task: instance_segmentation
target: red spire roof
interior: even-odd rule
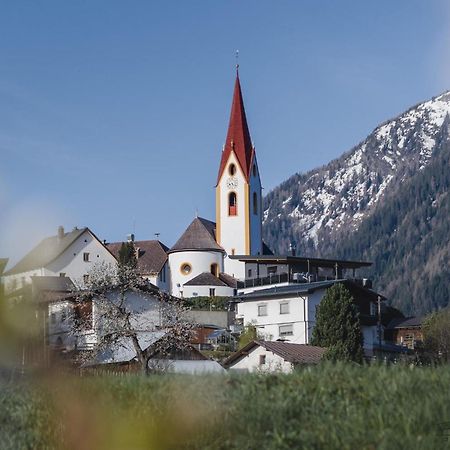
[[[252,159],[254,150],[252,144],[246,118],[242,95],[239,78],[239,74],[237,73],[233,97],[229,126],[224,149],[222,154],[217,183],[219,181],[232,150],[234,152],[247,180],[250,174]]]

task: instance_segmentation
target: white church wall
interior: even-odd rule
[[[214,251],[182,251],[182,252],[169,253],[170,281],[170,291],[172,295],[179,297],[183,295],[183,287],[185,283],[204,272],[210,272],[212,263],[218,265],[219,272],[223,272],[223,256],[222,252]],[[191,269],[189,273],[182,272],[181,267],[186,263],[190,265]]]
[[[229,159],[218,184],[218,196],[219,203],[218,207],[219,215],[216,219],[219,225],[219,234],[218,239],[219,243],[229,255],[249,254],[246,245],[246,230],[248,229],[247,222],[248,219],[247,214],[249,206],[249,200],[248,185],[234,152],[231,152]],[[244,265],[242,262],[225,258],[225,272],[240,279],[244,279]],[[229,194],[235,191],[237,198],[237,214],[233,216],[229,216]],[[230,189],[227,185],[227,181],[231,178],[229,171],[230,164],[234,164],[236,168],[236,172],[233,177],[237,180],[237,186]]]

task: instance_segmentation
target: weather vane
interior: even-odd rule
[[[238,72],[239,66],[239,50],[236,50],[235,54],[236,62],[236,69]]]

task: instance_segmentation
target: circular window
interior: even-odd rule
[[[230,164],[229,167],[229,173],[231,176],[235,175],[236,171],[236,167],[235,164]]]
[[[192,268],[190,264],[188,263],[183,263],[180,268],[180,270],[183,275],[187,275],[191,272]]]

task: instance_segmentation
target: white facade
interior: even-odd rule
[[[206,285],[202,286],[188,285],[183,285],[183,297],[187,298],[191,297],[204,296],[213,296],[218,297],[222,296],[227,297],[234,295],[234,290],[232,287],[226,286]]]
[[[106,324],[102,313],[105,300],[100,301],[94,298],[92,302],[92,314],[90,322],[85,324],[87,326],[81,331],[75,328],[75,310],[76,302],[67,300],[51,303],[48,309],[48,335],[49,345],[53,347],[63,347],[67,350],[73,350],[75,346],[79,349],[83,349],[92,348],[97,342],[99,334],[106,331]],[[171,306],[163,303],[151,294],[128,291],[126,294],[126,305],[127,311],[131,313],[131,322],[134,327],[144,333],[150,333],[163,327],[163,309]],[[112,291],[106,294],[106,299],[117,304],[119,295],[117,291]]]
[[[262,254],[262,205],[261,184],[255,156],[254,161],[254,167],[251,168],[249,182],[243,172],[234,152],[232,151],[216,188],[216,211],[217,241],[224,249],[228,255],[239,255]],[[225,272],[239,279],[245,279],[245,264],[240,261],[231,259],[226,257],[224,262]],[[230,214],[230,194],[236,195],[236,213]],[[233,166],[235,171],[234,175],[231,175]]]
[[[71,244],[54,260],[43,266],[24,272],[3,276],[2,281],[5,287],[5,293],[7,294],[26,285],[31,283],[31,276],[65,276],[70,278],[75,284],[81,288],[85,287],[85,278],[96,264],[106,264],[116,268],[117,262],[115,258],[95,236],[87,229]]]
[[[156,286],[160,289],[165,292],[170,292],[171,283],[170,282],[170,273],[169,262],[167,261],[164,265],[161,270],[158,274],[153,274],[145,277],[149,282]]]
[[[189,251],[184,251],[174,252],[169,254],[170,277],[170,291],[172,295],[180,297],[185,296],[184,291],[184,284],[202,273],[211,271],[211,265],[216,263],[218,272],[223,272],[223,253],[219,251],[202,251],[193,250]],[[190,268],[190,271],[183,270],[187,264]]]
[[[243,325],[251,324],[257,327],[258,331],[265,340],[274,340],[283,339],[291,343],[304,344],[310,344],[315,323],[316,309],[326,292],[326,288],[318,289],[311,293],[297,296],[287,295],[276,297],[262,297],[258,300],[245,301],[237,304],[237,311],[236,318],[242,320]],[[363,345],[365,354],[370,357],[373,353],[373,345],[376,341],[377,329],[376,325],[361,325],[364,340]]]
[[[117,263],[116,259],[90,231],[86,230],[83,234],[76,239],[63,253],[46,267],[49,275],[59,276],[63,274],[68,277],[78,286],[82,288],[85,287],[84,276],[89,276],[89,272],[97,265],[103,264],[110,265],[115,268]]]
[[[253,348],[249,353],[234,364],[230,366],[230,370],[244,372],[274,372],[291,373],[294,367],[293,364],[283,359],[283,358],[276,354],[259,345]]]

